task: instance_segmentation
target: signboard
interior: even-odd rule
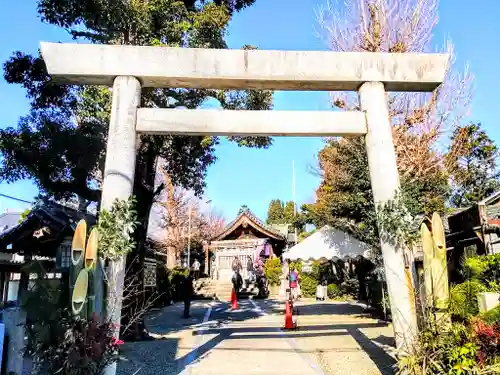
[[[146,258],[144,261],[144,286],[147,287],[155,287],[157,286],[156,271],[157,264],[155,259],[150,258]]]
[[[302,273],[311,273],[312,271],[312,262],[308,261],[302,263]]]

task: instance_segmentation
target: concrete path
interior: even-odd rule
[[[119,363],[118,375],[136,375],[171,374],[194,375],[269,375],[273,374],[310,375],[351,374],[355,375],[392,374],[394,361],[389,354],[392,349],[392,328],[362,316],[362,308],[352,304],[331,302],[319,303],[314,301],[298,303],[298,330],[282,332],[284,321],[284,304],[271,300],[259,301],[247,300],[241,301],[239,310],[231,311],[227,303],[217,302],[197,302],[192,305],[192,319],[182,319],[182,305],[175,305],[150,315],[147,324],[156,340],[123,345],[123,360]]]

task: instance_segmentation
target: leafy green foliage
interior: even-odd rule
[[[327,295],[329,299],[336,299],[340,297],[341,297],[342,294],[340,289],[338,285],[331,283],[333,284],[328,284],[327,289]]]
[[[32,336],[34,347],[32,354],[35,358],[36,364],[40,366],[40,374],[83,375],[101,375],[105,367],[118,359],[118,349],[122,342],[113,337],[114,329],[112,323],[100,323],[95,316],[92,320],[88,321],[78,317],[74,317],[67,313],[63,313],[58,320],[53,320],[45,323],[43,327],[38,326],[32,330]]]
[[[280,278],[282,274],[282,264],[280,258],[275,257],[273,258],[268,258],[264,264],[264,269],[265,275],[268,281],[271,286],[280,286]]]
[[[450,151],[447,156],[447,163],[450,165],[453,190],[450,200],[451,205],[455,207],[467,207],[485,198],[499,189],[500,185],[500,175],[497,169],[496,162],[498,154],[498,149],[495,143],[486,133],[481,127],[481,124],[471,123],[455,129],[451,139]]]
[[[272,199],[269,205],[266,222],[268,224],[294,224],[296,220],[294,208],[294,201],[289,201],[285,203],[279,199]]]
[[[398,247],[409,247],[415,244],[419,239],[419,232],[414,230],[413,226],[414,222],[414,219],[404,204],[400,194],[397,194],[394,199],[383,204],[379,204],[377,208],[377,215],[378,227],[380,235],[384,237],[386,241],[394,242]]]
[[[500,324],[500,306],[497,306],[497,307],[490,310],[482,314],[481,314],[480,318],[485,322],[489,324]]]
[[[108,129],[110,106],[110,92],[109,88],[62,86],[55,85],[48,75],[42,57],[16,52],[4,65],[4,77],[8,83],[21,85],[26,91],[32,107],[29,114],[20,119],[17,128],[3,128],[0,132],[0,148],[3,160],[0,170],[0,180],[11,182],[28,178],[33,179],[43,193],[58,198],[74,195],[89,201],[98,202],[100,177],[104,163],[104,147]],[[101,44],[162,45],[185,47],[226,48],[225,36],[232,14],[252,5],[256,0],[219,0],[210,2],[195,0],[112,1],[90,0],[38,0],[37,11],[43,22],[62,28],[76,39]],[[134,190],[142,211],[148,211],[154,199],[154,169],[156,158],[160,155],[165,161],[165,167],[175,184],[202,194],[207,168],[216,161],[215,147],[219,142],[218,137],[152,136],[140,136]],[[143,89],[142,107],[175,108],[197,108],[207,100],[216,100],[224,109],[267,109],[271,107],[272,93],[252,90],[239,91],[168,89]],[[242,146],[255,147],[269,147],[272,141],[265,137],[234,137],[230,139]],[[145,223],[149,212],[144,212],[140,217]],[[242,46],[248,50],[254,47]]]
[[[303,205],[304,214],[308,221],[313,223],[319,228],[327,224],[352,234],[359,239],[372,245],[379,246],[379,236],[368,167],[368,162],[363,138],[329,139],[325,146],[318,154],[319,168],[322,178],[322,182],[316,193],[317,198],[315,204]],[[401,177],[401,193],[399,198],[404,206],[413,217],[419,214],[429,214],[435,211],[443,212],[445,203],[449,188],[446,173],[434,173],[432,178],[408,173]],[[403,219],[406,215],[399,215],[397,220]],[[391,211],[391,206],[386,208]]]
[[[26,313],[27,319],[25,329],[28,340],[25,352],[33,358],[34,366],[38,374],[88,375],[101,375],[104,367],[117,359],[118,349],[120,342],[113,337],[114,329],[111,324],[99,322],[96,318],[89,321],[73,316],[67,308],[69,294],[66,280],[48,279],[46,271],[39,262],[32,262],[23,267],[23,272],[37,275],[33,286],[23,293],[21,301],[21,306]]]
[[[402,357],[399,362],[399,369],[398,374],[423,375],[433,375],[437,374],[448,375],[461,375],[480,374],[481,369],[476,358],[479,347],[474,341],[473,335],[471,329],[461,324],[454,323],[449,329],[443,329],[434,322],[428,324],[424,329],[419,332],[417,339],[417,343],[409,356]]]
[[[298,242],[301,242],[310,236],[315,233],[316,230],[313,230],[309,232],[300,232],[298,236]]]
[[[269,204],[267,215],[266,223],[269,224],[283,224],[284,222],[284,202],[278,199],[273,199]]]
[[[328,225],[338,228],[354,235],[363,241],[374,244],[378,244],[378,235],[376,227],[374,206],[368,169],[368,163],[362,137],[351,139],[337,139],[329,140],[323,149],[318,153],[319,166],[322,176],[322,182],[316,192],[316,203],[302,206],[304,213],[313,224],[318,228]]]
[[[463,320],[469,319],[479,313],[479,307],[477,299],[477,294],[486,291],[486,289],[483,284],[475,280],[470,280],[452,287],[450,291],[449,308],[449,313],[455,318]]]
[[[19,223],[23,222],[28,216],[30,214],[31,210],[31,209],[27,208],[29,209],[26,209],[21,213],[20,218],[18,222]]]
[[[340,285],[340,289],[342,293],[342,295],[351,297],[352,298],[358,298],[359,296],[360,291],[360,287],[358,279],[354,278],[347,278],[347,279],[343,281]]]
[[[300,280],[299,279],[301,291],[303,297],[310,298],[314,297],[316,294],[316,289],[319,282],[315,276],[311,274],[304,273],[303,275],[302,273]]]
[[[463,264],[463,273],[466,278],[470,280],[476,280],[482,283],[490,291],[500,292],[500,254],[492,254],[484,256],[470,256],[465,258]]]
[[[98,224],[99,236],[98,248],[99,256],[106,260],[116,260],[130,253],[135,247],[135,243],[133,238],[133,234],[138,224],[137,219],[137,213],[134,208],[136,202],[133,196],[126,201],[122,201],[116,200],[113,204],[110,211],[104,210],[100,213]]]

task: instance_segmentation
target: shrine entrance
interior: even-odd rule
[[[242,276],[244,280],[248,280],[250,276],[249,273],[253,271],[248,269],[247,265],[250,259],[252,267],[259,258],[263,261],[267,258],[273,256],[280,256],[285,248],[287,240],[286,235],[259,220],[251,211],[247,209],[239,214],[237,218],[227,225],[211,242],[209,247],[214,255],[214,279],[224,281],[230,281],[232,274],[232,263],[235,258],[239,259],[243,267]]]
[[[299,51],[236,50],[49,43],[41,43],[41,52],[49,73],[57,84],[103,85],[114,86],[103,182],[101,208],[109,209],[114,201],[126,199],[132,194],[135,166],[137,133],[234,136],[364,136],[365,141],[373,194],[376,205],[394,200],[399,189],[399,180],[386,95],[388,91],[433,91],[443,82],[448,68],[449,55],[441,54]],[[225,89],[348,91],[358,91],[361,110],[349,112],[319,111],[260,111],[140,108],[142,87]],[[411,347],[416,331],[416,318],[413,314],[411,293],[406,282],[403,255],[391,238],[381,238],[381,244],[397,348]],[[107,301],[114,304],[112,321],[119,324],[125,263],[125,258],[110,263],[110,272],[115,275],[112,293],[117,299]]]

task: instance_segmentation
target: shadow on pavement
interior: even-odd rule
[[[207,304],[193,304],[191,320],[181,320],[182,304],[172,307],[158,315],[148,317],[148,327],[152,334],[165,335],[191,327],[193,336],[212,335],[210,339],[183,356],[176,359],[176,354],[179,349],[179,339],[168,338],[134,343],[134,353],[127,356],[126,344],[124,354],[126,359],[119,364],[118,375],[132,375],[140,368],[138,375],[145,375],[161,373],[179,374],[190,365],[199,362],[225,340],[246,340],[275,338],[279,337],[291,340],[316,337],[351,336],[379,369],[382,374],[394,374],[395,359],[374,342],[389,346],[395,342],[390,337],[380,336],[372,340],[360,330],[388,326],[383,322],[363,322],[348,324],[337,323],[301,326],[293,331],[284,331],[277,327],[237,327],[225,326],[231,323],[248,321],[256,319],[262,315],[249,301],[241,301],[239,309],[229,313],[230,307],[229,303],[219,302],[213,307],[209,321],[202,323],[207,309]],[[364,312],[362,307],[345,303],[312,303],[299,305],[299,315],[348,315],[355,316]],[[275,300],[260,300],[259,305],[269,314],[283,313],[283,303]],[[314,353],[315,350],[303,350],[294,345],[289,349],[273,349],[278,352]],[[361,350],[354,348],[332,348],[331,351],[344,352],[352,352]],[[223,347],[215,350],[243,350]],[[256,350],[274,350],[261,348]]]
[[[360,329],[383,327],[388,325],[384,323],[361,323],[359,324],[343,324],[311,325],[305,326],[293,331],[284,331],[275,327],[256,327],[234,328],[229,327],[213,329],[207,329],[202,332],[194,331],[193,335],[207,334],[208,335],[216,335],[203,345],[199,347],[196,354],[197,358],[201,358],[224,340],[245,340],[275,338],[280,336],[286,339],[295,339],[315,337],[325,337],[350,335],[366,353],[378,368],[382,374],[394,374],[395,359],[363,333]],[[291,351],[301,352],[301,349]]]

